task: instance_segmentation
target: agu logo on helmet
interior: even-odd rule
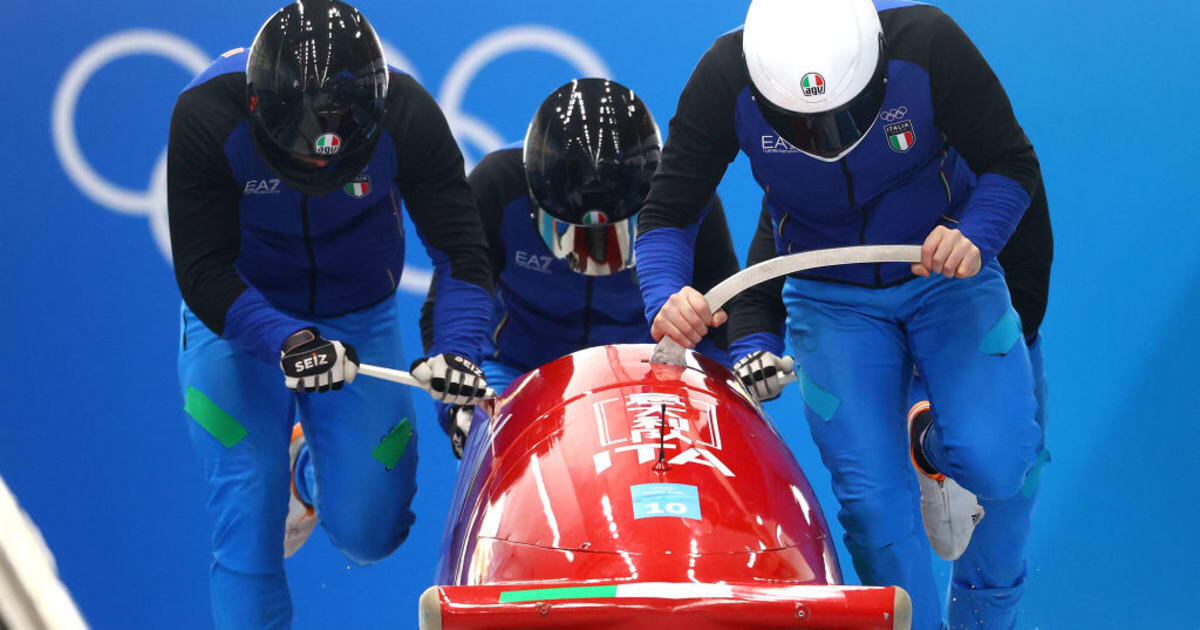
[[[337,153],[341,150],[342,140],[338,134],[334,133],[325,133],[318,137],[314,145],[315,152],[319,155],[333,155]]]
[[[803,90],[804,96],[808,97],[825,95],[825,80],[821,74],[817,73],[808,73],[802,77],[801,85]]]

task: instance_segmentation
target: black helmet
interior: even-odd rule
[[[596,276],[612,274],[634,265],[633,242],[636,235],[636,217],[648,193],[662,152],[659,130],[648,108],[630,89],[608,79],[588,78],[571,81],[555,90],[540,106],[528,129],[524,146],[524,164],[530,191],[533,221],[540,236],[555,256],[566,261],[575,272]]]
[[[287,5],[268,19],[255,38],[248,55],[246,74],[252,136],[261,155],[274,172],[289,185],[307,194],[321,194],[337,188],[361,172],[368,162],[380,135],[388,84],[388,70],[380,42],[367,20],[353,7],[337,0],[304,0]]]

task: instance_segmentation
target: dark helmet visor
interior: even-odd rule
[[[633,245],[636,238],[636,214],[619,221],[607,223],[607,217],[603,211],[597,210],[585,215],[585,219],[596,222],[591,224],[573,224],[558,218],[535,204],[533,208],[533,218],[536,229],[552,255],[565,261],[573,271],[590,276],[602,276],[614,274],[634,266],[634,252]]]

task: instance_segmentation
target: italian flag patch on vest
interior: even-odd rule
[[[369,176],[365,172],[359,174],[351,181],[345,184],[343,188],[346,194],[356,199],[360,199],[366,196],[371,191],[371,185]]]
[[[900,152],[907,152],[915,143],[915,134],[913,125],[911,121],[907,120],[884,126],[884,132],[887,138],[889,146],[895,151]]]

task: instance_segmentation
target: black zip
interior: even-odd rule
[[[302,225],[303,234],[310,268],[310,288],[309,315],[315,314],[315,309],[317,281],[315,257],[310,230],[308,208],[308,196],[303,194],[301,203]]]
[[[591,307],[594,289],[594,277],[590,276],[586,278],[586,292],[583,321],[583,335],[580,344],[581,349],[589,347],[590,327],[590,323],[592,308]]]
[[[869,217],[866,207],[859,207],[855,200],[853,178],[845,159],[841,159],[839,163],[842,169],[846,183],[848,199],[852,207],[859,209],[862,213],[863,219],[862,225],[860,229],[860,244],[866,245],[866,240],[865,235]],[[877,263],[873,265],[874,271],[874,285],[876,288],[881,287],[882,283],[881,276],[881,265]]]

